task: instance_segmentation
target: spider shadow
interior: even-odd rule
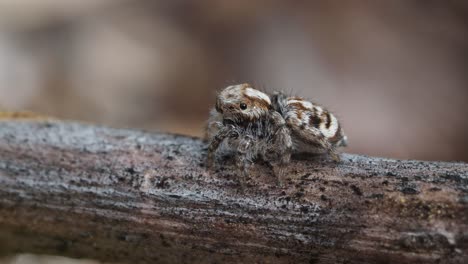
[[[294,153],[291,157],[291,161],[301,162],[313,165],[323,166],[330,167],[334,167],[338,166],[340,162],[338,160],[338,162],[332,159],[331,156],[326,153],[312,153],[302,152],[300,153]]]
[[[327,154],[321,153],[312,153],[303,152],[299,153],[296,153],[292,154],[291,158],[292,160],[303,161],[325,161],[329,160],[329,158]]]

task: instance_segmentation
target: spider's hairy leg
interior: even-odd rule
[[[329,154],[330,156],[333,160],[334,161],[337,163],[339,163],[341,161],[341,157],[340,156],[337,152],[333,146],[329,151]]]
[[[244,136],[238,141],[236,160],[236,165],[240,176],[239,183],[243,189],[249,176],[248,171],[252,163],[254,153],[252,153],[253,149],[252,148],[254,144],[254,139],[250,136]]]
[[[282,185],[285,180],[286,168],[289,163],[290,163],[292,146],[292,140],[288,128],[284,126],[280,128],[277,132],[275,136],[275,140],[274,144],[278,154],[278,158],[275,162],[271,162],[277,181],[278,185]]]
[[[205,131],[203,139],[204,142],[210,142],[219,132],[224,126],[224,125],[222,121],[222,117],[215,115],[211,115],[209,120],[205,127]]]
[[[213,168],[214,164],[214,160],[216,151],[219,147],[220,145],[226,138],[235,136],[236,132],[234,126],[230,125],[224,126],[222,123],[218,122],[217,124],[220,128],[218,132],[211,139],[211,141],[208,147],[207,160],[206,159],[207,168]]]
[[[271,121],[276,130],[273,135],[271,148],[270,146],[265,154],[273,168],[274,173],[278,184],[282,185],[285,176],[286,168],[290,161],[292,148],[293,145],[289,129],[286,124],[282,116],[277,112],[275,111],[271,113]]]

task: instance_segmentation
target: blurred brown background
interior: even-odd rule
[[[468,99],[468,1],[264,1],[235,1],[229,0],[197,1],[79,0],[71,1],[49,0],[0,1],[0,107],[9,110],[29,110],[62,118],[80,120],[119,127],[159,130],[202,136],[203,125],[217,90],[230,84],[248,82],[267,90],[283,90],[308,97],[330,108],[340,117],[350,138],[349,152],[391,157],[436,160],[468,160]]]
[[[10,0],[0,0],[0,108],[7,110],[29,110],[67,119],[73,119],[119,127],[138,128],[168,131],[201,136],[204,122],[217,90],[230,84],[248,82],[266,90],[283,90],[308,97],[327,106],[341,118],[350,139],[350,152],[399,158],[438,160],[468,160],[468,3],[462,0],[335,1],[237,1],[229,0],[195,1],[170,0],[164,1],[116,0]],[[28,255],[21,255],[0,261],[6,263],[64,263],[62,258],[40,258]]]

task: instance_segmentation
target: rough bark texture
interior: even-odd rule
[[[232,160],[223,157],[215,171],[208,171],[202,166],[206,151],[202,142],[198,139],[175,135],[148,133],[56,121],[0,121],[0,255],[24,252],[51,254],[124,262],[193,263],[415,263],[468,263],[468,164],[395,160],[343,154],[343,162],[337,165],[323,157],[307,158],[296,156],[288,170],[289,179],[283,188],[276,186],[270,167],[259,163],[252,169],[250,185],[242,192],[239,188]]]

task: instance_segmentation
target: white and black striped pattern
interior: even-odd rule
[[[338,119],[331,113],[322,107],[314,104],[301,98],[294,97],[287,99],[285,108],[286,110],[283,115],[288,125],[295,128],[305,130],[317,130],[331,143],[338,146],[344,144],[346,139]]]

